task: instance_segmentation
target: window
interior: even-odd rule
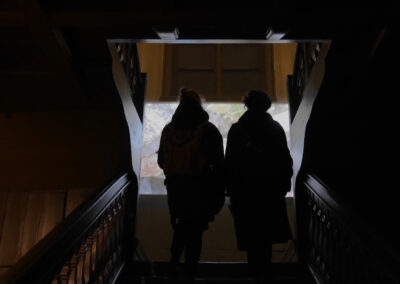
[[[166,194],[166,190],[163,183],[165,177],[162,171],[157,164],[157,152],[159,145],[161,132],[165,125],[170,121],[178,103],[148,103],[145,105],[144,130],[144,144],[142,150],[141,175],[140,194]],[[221,133],[224,139],[224,147],[225,149],[227,135],[232,123],[236,122],[240,116],[246,111],[242,103],[205,103],[203,106],[210,116],[210,121],[215,124]],[[268,112],[281,124],[285,131],[289,144],[289,113],[288,104],[283,104],[273,103],[271,108]]]

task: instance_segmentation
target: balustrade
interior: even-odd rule
[[[128,214],[129,203],[133,201],[131,181],[128,174],[124,174],[95,196],[90,198],[73,212],[46,237],[40,242],[13,267],[4,276],[4,283],[45,283],[64,284],[77,283],[81,284],[92,283],[112,283],[118,276],[132,253],[128,251],[132,246],[129,242],[134,242],[133,232],[128,224],[134,222],[132,214]]]
[[[143,120],[143,110],[145,90],[146,78],[146,74],[142,73],[141,72],[137,47],[135,43],[116,43],[115,46],[118,54],[131,90],[132,92],[132,98],[134,102],[135,106],[140,118]]]
[[[383,246],[384,240],[378,238],[365,223],[336,196],[314,176],[309,175],[305,182],[306,203],[304,219],[307,220],[307,235],[304,242],[307,263],[318,282],[324,284],[369,283],[400,283],[400,273],[398,269],[400,265],[400,258],[390,250]]]
[[[318,58],[321,48],[321,44],[317,42],[310,42],[308,43],[298,43],[297,49],[293,75],[289,76],[288,81],[288,93],[290,104],[290,110],[291,120],[293,120],[301,101],[303,94],[304,89],[307,83],[312,69],[314,65]]]

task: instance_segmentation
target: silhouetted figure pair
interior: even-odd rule
[[[262,282],[270,276],[272,244],[286,242],[291,238],[291,234],[286,211],[285,196],[291,187],[292,161],[288,148],[284,129],[266,112],[271,106],[271,102],[266,93],[259,91],[250,91],[244,101],[247,110],[237,122],[233,124],[229,132],[224,166],[223,142],[221,134],[215,126],[208,121],[209,117],[202,107],[199,95],[192,90],[182,89],[179,104],[170,123],[166,125],[162,132],[158,157],[158,163],[165,173],[171,222],[174,232],[171,248],[171,269],[179,261],[181,254],[185,252],[185,272],[189,279],[194,275],[200,256],[202,245],[202,232],[208,228],[208,224],[220,210],[224,203],[225,188],[231,200],[231,209],[234,220],[238,249],[246,251],[250,272]]]
[[[247,252],[248,263],[250,272],[262,282],[271,277],[271,266],[272,244],[287,242],[291,237],[286,208],[285,195],[291,190],[292,162],[284,130],[266,111],[271,107],[271,102],[267,94],[261,91],[250,91],[244,100],[247,110],[229,130],[225,158],[225,165],[227,173],[228,193],[230,197],[232,214],[234,219],[235,231],[237,239],[238,249]]]
[[[210,122],[207,112],[202,108],[200,96],[194,90],[181,89],[179,104],[170,123],[166,125],[162,132],[158,157],[158,163],[166,175],[165,183],[168,195],[168,204],[170,212],[171,222],[174,232],[171,248],[171,277],[174,273],[175,265],[184,251],[185,258],[185,276],[190,279],[196,271],[196,266],[199,261],[202,245],[202,232],[208,228],[208,224],[220,210],[224,204],[223,167],[224,156],[223,149],[223,139],[217,128]]]

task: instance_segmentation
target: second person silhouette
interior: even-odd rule
[[[225,161],[227,173],[228,194],[230,195],[231,206],[237,240],[238,249],[247,252],[248,263],[250,272],[262,283],[271,277],[271,266],[272,244],[287,242],[291,237],[286,209],[285,196],[291,187],[292,161],[289,151],[284,130],[266,111],[271,107],[271,102],[267,94],[262,91],[250,91],[244,100],[247,111],[231,127],[228,134]]]

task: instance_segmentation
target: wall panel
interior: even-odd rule
[[[47,190],[77,188],[88,188],[99,187],[103,185],[116,175],[121,165],[120,157],[124,155],[121,148],[122,126],[117,115],[113,111],[97,110],[93,111],[34,112],[22,113],[12,113],[9,118],[0,116],[0,164],[0,169],[2,176],[0,183],[0,191],[37,190]]]
[[[297,46],[297,43],[287,43],[283,44],[273,44],[274,69],[274,92],[277,102],[281,102],[286,103],[288,102],[287,80],[287,76],[293,73],[294,64]]]
[[[138,47],[142,71],[148,74],[146,101],[150,102],[165,101],[176,101],[179,88],[185,86],[197,90],[209,101],[228,101],[241,102],[241,98],[250,89],[261,89],[266,91],[275,102],[287,103],[287,75],[292,74],[297,44],[292,42],[290,44],[238,45],[175,45],[153,44],[139,44]]]

